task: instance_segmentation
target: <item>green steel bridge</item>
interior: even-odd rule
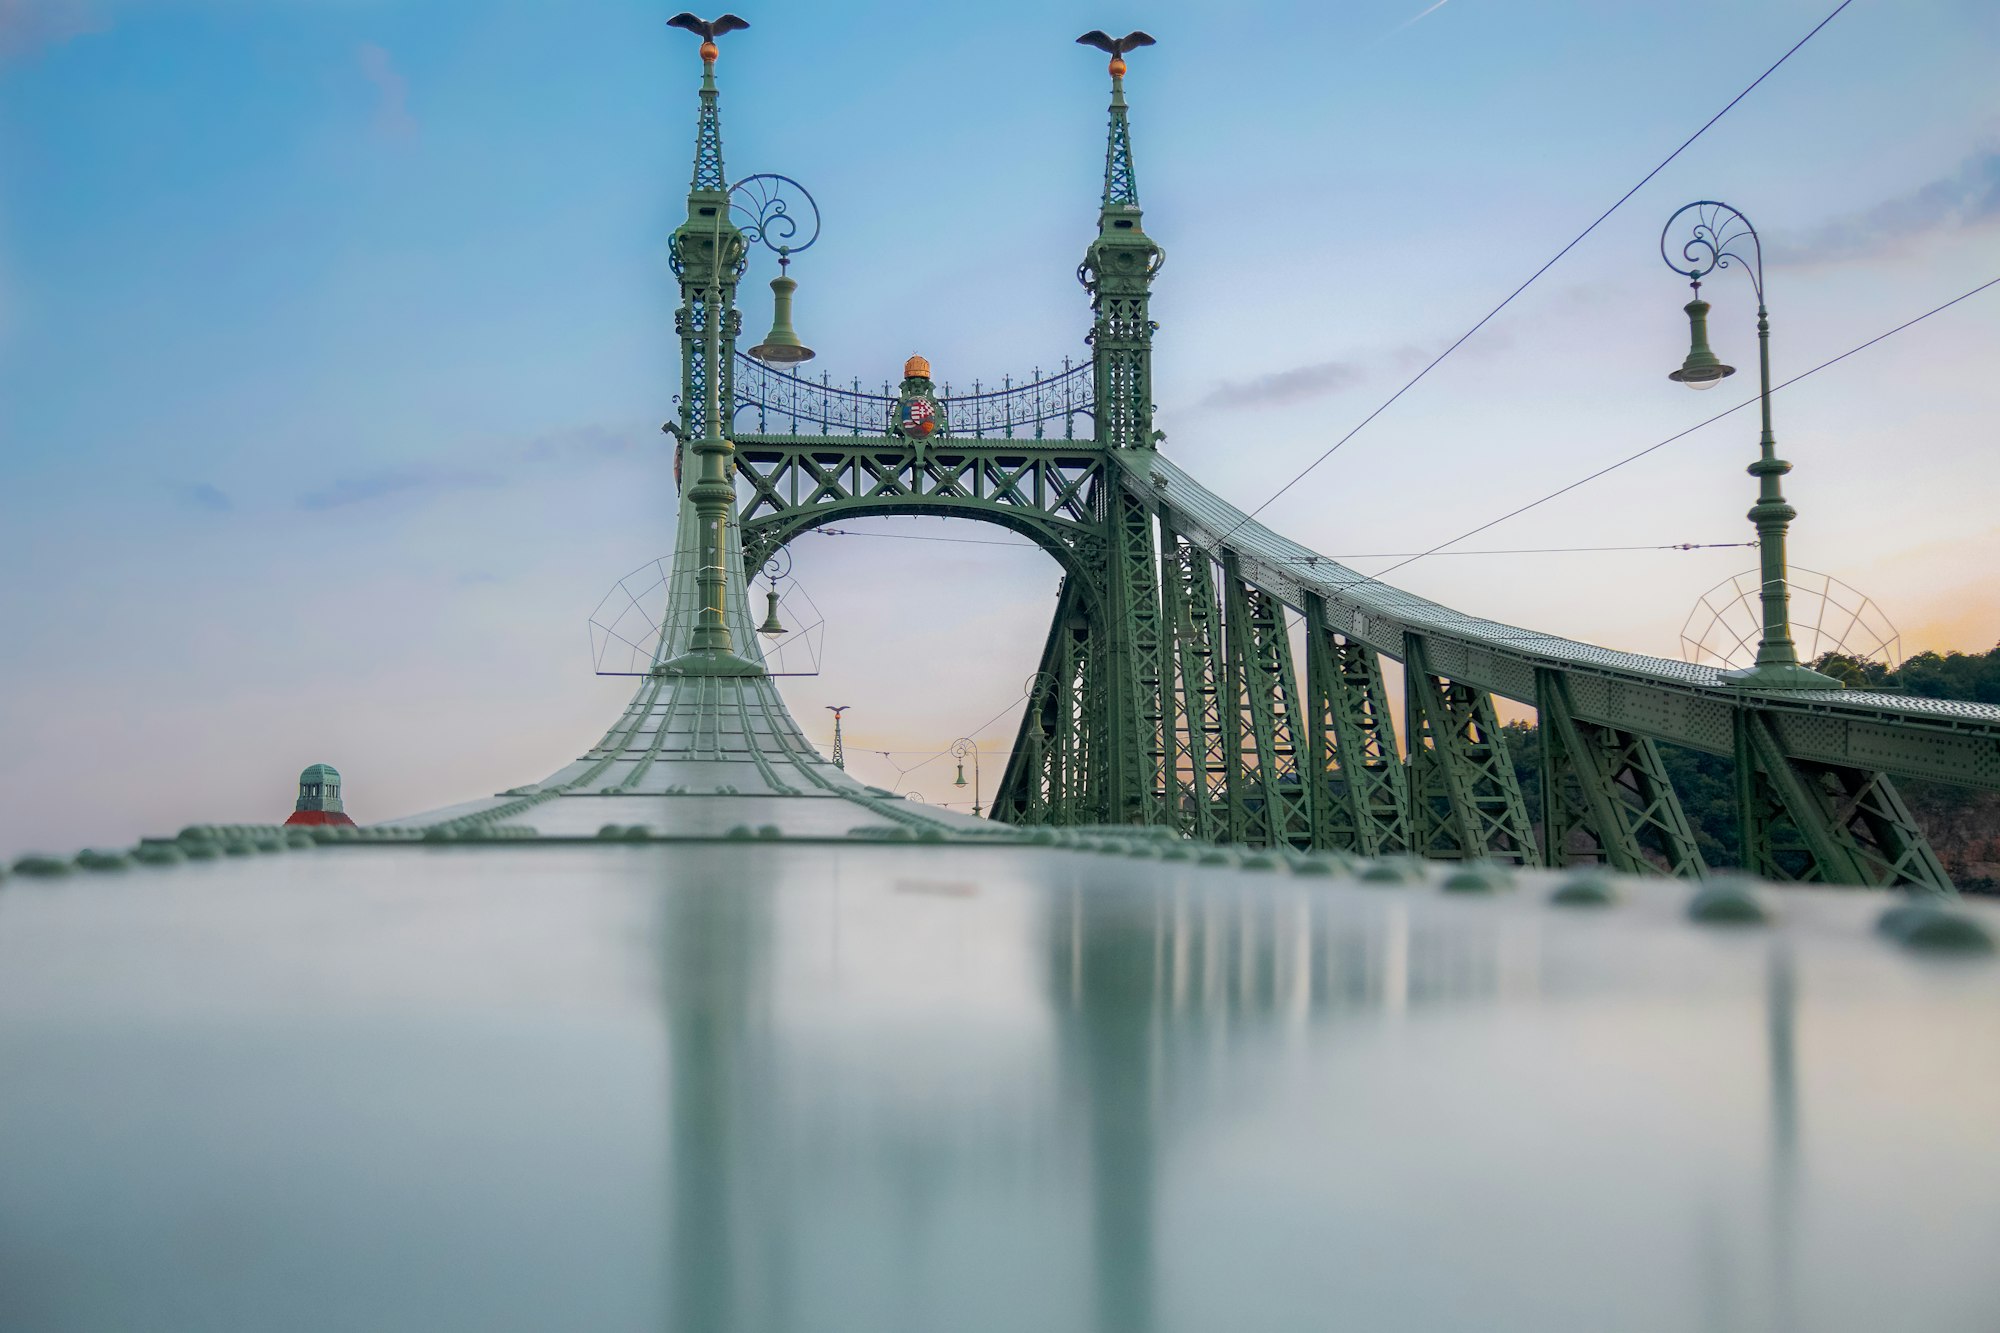
[[[693,184],[671,254],[681,283],[678,525],[660,641],[626,711],[585,755],[540,782],[365,828],[345,824],[337,771],[307,769],[294,825],[201,824],[127,848],[18,859],[0,889],[0,1327],[31,1329],[604,1329],[1162,1333],[1256,1329],[1990,1329],[1991,1239],[2000,1225],[1998,910],[1953,893],[1894,785],[1898,779],[2000,787],[2000,709],[1841,690],[1747,688],[1712,670],[1595,647],[1467,615],[1359,575],[1241,514],[1168,459],[1153,424],[1148,301],[1162,251],[1143,228],[1117,50],[1100,221],[1081,270],[1094,313],[1087,360],[956,395],[918,357],[880,394],[776,370],[736,350],[748,237],[784,225],[765,213],[738,227],[723,163],[714,23],[681,17],[705,39]],[[1065,574],[1025,715],[991,819],[925,806],[862,783],[807,741],[765,664],[747,594],[749,572],[814,526],[894,513],[992,522],[1035,541]],[[1766,877],[1858,887],[1788,889],[1707,873],[1657,751],[1665,743],[1734,756],[1750,864]],[[1494,699],[1536,707],[1545,739],[1544,828],[1529,827]],[[1391,724],[1383,660],[1401,663],[1408,747]]]
[[[1611,650],[1470,615],[1364,576],[1271,530],[1216,496],[1166,456],[1154,420],[1149,298],[1164,252],[1143,227],[1128,106],[1114,74],[1099,224],[1078,273],[1093,309],[1088,362],[994,390],[939,394],[925,372],[879,394],[776,371],[736,350],[733,275],[718,284],[726,332],[709,350],[700,321],[712,274],[701,266],[703,198],[725,199],[719,117],[704,91],[690,220],[682,235],[682,441],[700,437],[705,367],[712,356],[730,412],[736,536],[750,571],[799,533],[863,516],[922,515],[995,523],[1029,539],[1060,563],[1064,579],[1023,721],[992,814],[1011,825],[1141,824],[1224,842],[1556,866],[1594,860],[1626,872],[1700,876],[1706,867],[1656,748],[1663,742],[1734,758],[1744,866],[1769,879],[1952,890],[1894,783],[1911,778],[2000,790],[2000,708],[1852,690],[1759,688],[1730,682],[1718,669]],[[1494,710],[1497,697],[1535,708],[1546,738],[1541,829],[1532,829]],[[1399,748],[1380,663],[1401,663],[1408,746]],[[937,406],[938,430],[919,439],[898,427],[900,406],[921,397]]]

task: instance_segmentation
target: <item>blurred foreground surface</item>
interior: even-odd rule
[[[1543,875],[1495,898],[1049,849],[715,843],[669,846],[355,847],[0,887],[0,1327],[9,1330],[1309,1330],[1991,1330],[2000,1324],[2000,964],[1909,955],[1869,929],[1887,899],[1860,891],[1775,894],[1776,927],[1697,927],[1682,916],[1687,886],[1649,883],[1609,909],[1551,908]]]

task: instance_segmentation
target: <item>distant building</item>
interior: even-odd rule
[[[352,825],[353,821],[344,811],[340,795],[341,777],[337,770],[327,764],[314,764],[300,773],[299,792],[294,811],[286,821],[286,825]]]

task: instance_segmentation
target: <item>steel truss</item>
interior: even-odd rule
[[[705,88],[688,224],[676,231],[671,262],[682,280],[680,444],[700,434],[710,357],[729,420],[788,421],[818,434],[736,436],[733,461],[745,562],[753,570],[794,536],[828,522],[867,515],[918,514],[982,519],[1022,533],[1061,562],[1065,581],[993,816],[1013,823],[1162,823],[1195,838],[1450,858],[1604,862],[1622,870],[1698,875],[1703,862],[1660,760],[1659,742],[1735,756],[1746,867],[1769,877],[1952,890],[1891,776],[2000,790],[2000,707],[1842,690],[1743,690],[1706,668],[1601,648],[1467,615],[1364,576],[1285,538],[1219,498],[1157,451],[1149,292],[1164,255],[1142,226],[1127,108],[1114,80],[1100,225],[1078,273],[1091,298],[1090,365],[944,400],[947,434],[924,441],[890,435],[895,398],[766,370],[735,354],[741,234],[710,221],[724,191],[713,87]],[[1494,710],[1495,696],[1536,706],[1546,760],[1539,781],[1546,816],[1537,844]],[[1384,656],[1404,662],[1407,758],[1399,760],[1380,663]],[[1091,439],[1048,440],[1085,420]],[[1294,661],[1294,631],[1302,633],[1304,682]]]
[[[1516,775],[1497,721],[1491,695],[1433,673],[1427,645],[1421,636],[1409,635],[1405,645],[1406,722],[1409,732],[1409,774],[1414,850],[1430,859],[1493,859],[1533,865],[1538,859]]]
[[[1323,600],[1309,595],[1305,608],[1307,663],[1306,751],[1318,780],[1313,784],[1313,846],[1374,856],[1409,851],[1412,843],[1405,770],[1398,753],[1378,656],[1356,640],[1335,634],[1326,625]]]
[[[1888,776],[1878,771],[1787,757],[1770,718],[1760,710],[1746,709],[1737,715],[1735,755],[1743,857],[1747,869],[1768,879],[1914,888],[1947,894],[1955,892],[1936,855]]]
[[[1575,718],[1565,676],[1549,669],[1537,672],[1537,707],[1543,760],[1540,772],[1543,818],[1541,849],[1544,861],[1553,867],[1585,862],[1606,863],[1623,873],[1656,873],[1693,878],[1707,872],[1690,825],[1650,738]]]

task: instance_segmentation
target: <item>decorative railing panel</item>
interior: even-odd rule
[[[738,352],[735,359],[733,429],[750,433],[788,435],[835,434],[880,436],[889,430],[897,401],[896,385],[884,382],[880,394],[864,390],[857,378],[842,387],[825,374],[815,378],[784,373]],[[1093,375],[1090,362],[1074,364],[1066,357],[1061,371],[1046,375],[1038,370],[1025,382],[1017,383],[1008,375],[996,389],[975,379],[969,394],[955,395],[948,381],[940,387],[951,438],[1091,439],[1094,435]]]

